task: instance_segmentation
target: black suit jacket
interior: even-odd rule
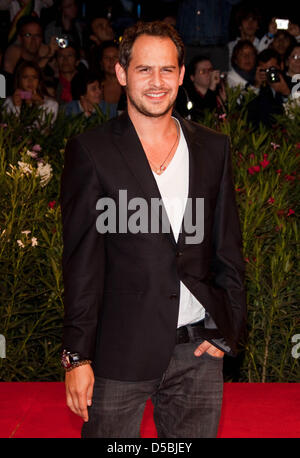
[[[68,141],[66,149],[61,194],[64,248],[63,257],[63,272],[65,292],[65,312],[63,336],[63,347],[93,360],[95,375],[120,380],[145,380],[160,377],[167,367],[175,344],[181,280],[206,309],[205,327],[218,329],[219,339],[211,341],[231,354],[236,354],[238,342],[245,336],[246,306],[244,283],[244,264],[242,252],[242,240],[233,184],[231,161],[228,138],[224,135],[176,116],[179,120],[189,148],[189,198],[204,197],[204,240],[197,244],[187,244],[184,229],[176,243],[172,232],[164,234],[162,226],[159,233],[119,233],[99,234],[96,229],[96,221],[100,211],[95,209],[98,199],[108,197],[113,198],[119,211],[119,190],[127,190],[127,200],[140,196],[150,204],[152,198],[161,198],[156,182],[134,127],[127,113]]]

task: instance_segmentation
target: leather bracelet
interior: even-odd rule
[[[80,361],[73,363],[71,367],[67,368],[65,368],[65,371],[68,372],[75,368],[80,366],[83,365],[87,364],[91,364],[92,361],[90,360],[83,360],[81,361]]]

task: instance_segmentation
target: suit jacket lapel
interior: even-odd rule
[[[138,182],[149,205],[151,205],[151,198],[162,199],[156,182],[141,143],[134,127],[127,113],[125,113],[118,118],[118,122],[115,125],[116,144],[123,156],[133,174]],[[179,121],[188,146],[189,156],[189,185],[188,198],[192,200],[194,206],[194,199],[198,194],[199,183],[205,183],[205,168],[203,150],[203,146],[200,138],[195,126],[182,118],[177,112],[172,113]],[[162,203],[163,219],[160,211],[158,215],[163,227],[168,231],[167,235],[178,250],[182,250],[185,244],[185,238],[190,235],[185,232],[184,221],[183,217],[181,229],[177,244],[164,206]],[[184,216],[188,213],[186,207]],[[164,221],[168,223],[168,226],[164,225]]]
[[[164,229],[166,234],[170,239],[172,243],[176,246],[176,242],[173,233],[157,184],[143,148],[135,129],[127,113],[123,113],[118,119],[114,129],[116,145],[121,153],[135,178],[138,182],[141,189],[148,204],[151,205],[151,199],[155,198],[161,200],[162,204],[162,213],[155,208],[156,213]]]
[[[205,168],[203,152],[203,146],[195,127],[176,113],[173,115],[180,121],[181,127],[187,143],[189,155],[189,177],[188,198],[193,204],[193,216],[194,214],[194,201],[197,196],[197,189],[199,182],[204,178]],[[191,235],[186,233],[185,228],[184,221],[187,216],[188,208],[186,206],[177,244],[179,252],[183,250],[185,243],[185,237]]]

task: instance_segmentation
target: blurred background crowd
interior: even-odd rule
[[[226,113],[227,88],[239,87],[241,92],[240,103],[243,103],[243,93],[253,91],[254,96],[248,106],[249,121],[258,126],[260,122],[271,127],[274,115],[283,113],[286,102],[297,92],[297,74],[300,80],[300,23],[294,1],[281,1],[275,6],[268,2],[232,0],[161,0],[157,1],[111,0],[0,0],[0,72],[6,79],[6,100],[1,108],[18,116],[24,105],[37,105],[52,113],[54,119],[61,108],[68,116],[82,113],[87,117],[93,116],[96,105],[111,118],[126,109],[126,97],[116,78],[114,66],[118,58],[118,47],[125,29],[139,20],[162,20],[169,23],[179,31],[186,48],[186,76],[177,98],[176,109],[185,118],[200,121],[205,109],[216,109],[219,114]]]

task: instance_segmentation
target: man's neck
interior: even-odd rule
[[[158,143],[170,132],[170,128],[175,127],[171,117],[172,113],[172,107],[164,116],[156,117],[146,116],[139,112],[128,103],[128,114],[131,120],[140,139],[142,139],[148,143]]]

